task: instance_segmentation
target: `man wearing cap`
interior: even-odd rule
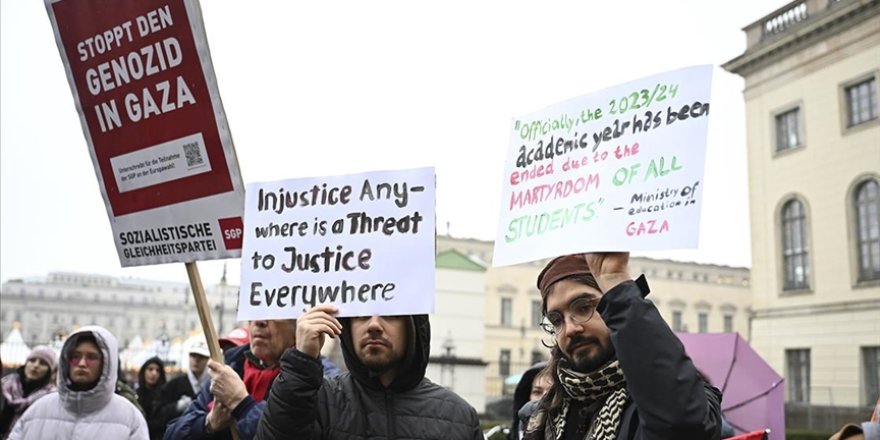
[[[112,439],[149,440],[147,424],[142,414],[133,404],[114,392],[118,371],[118,345],[115,337],[105,328],[97,326],[84,326],[75,332],[64,342],[59,359],[58,392],[49,394],[34,402],[13,427],[8,440],[85,439]]]
[[[221,349],[224,353],[233,348],[241,346],[248,343],[250,339],[250,333],[248,327],[240,327],[235,329],[234,329],[224,337],[219,338],[218,341]]]
[[[297,320],[255,320],[249,322],[250,342],[224,352],[225,364],[210,360],[208,364],[209,379],[191,406],[184,414],[169,425],[164,438],[171,440],[181,440],[211,438],[231,438],[229,427],[235,425],[241,440],[252,439],[265,406],[269,389],[280,370],[279,359],[286,348],[295,345]],[[338,368],[328,359],[321,357],[327,374],[338,374]]]
[[[629,274],[629,253],[590,253],[559,257],[551,261],[538,276],[537,285],[542,297],[543,328],[556,338],[550,363],[555,373],[556,379],[548,394],[540,401],[526,428],[524,438],[528,440],[571,439],[625,440],[654,438],[663,439],[715,440],[720,438],[721,420],[720,405],[721,393],[701,379],[681,343],[661,317],[655,306],[644,297],[650,292],[643,276],[633,282]]]
[[[161,389],[155,404],[152,417],[163,432],[167,424],[184,413],[190,406],[209,377],[206,367],[210,354],[206,341],[204,337],[195,337],[188,341],[189,369],[185,375],[181,375],[167,382]]]

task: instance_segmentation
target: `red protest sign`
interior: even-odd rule
[[[126,1],[90,0],[47,0],[47,8],[111,221],[123,266],[238,256],[241,241],[224,239],[220,221],[242,217],[243,200],[241,178],[214,76],[198,5],[194,0]],[[180,233],[195,226],[199,228],[196,234]],[[131,240],[133,236],[147,239]]]

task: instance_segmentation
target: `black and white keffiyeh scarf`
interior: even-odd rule
[[[548,421],[546,411],[542,409],[535,412],[529,421],[526,432],[544,430],[544,438],[559,440],[563,437],[569,408],[573,399],[583,402],[594,402],[604,398],[605,401],[585,436],[585,440],[615,440],[619,427],[623,408],[628,396],[624,374],[616,359],[608,363],[592,373],[581,373],[573,370],[566,358],[561,358],[557,370],[557,379],[565,393],[561,409],[553,419]]]

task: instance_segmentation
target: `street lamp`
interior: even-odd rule
[[[454,389],[455,385],[455,351],[456,347],[452,337],[451,332],[447,332],[447,336],[442,345],[443,353],[443,362],[441,366],[441,378],[445,378],[447,370],[449,375],[449,389]]]
[[[163,332],[159,338],[157,343],[156,352],[157,356],[167,365],[169,362],[168,358],[170,349],[170,339],[167,333]]]

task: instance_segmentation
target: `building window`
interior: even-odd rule
[[[733,316],[731,315],[724,315],[723,318],[723,322],[724,332],[733,332]]]
[[[708,314],[704,312],[700,312],[702,313],[698,313],[698,330],[700,333],[704,333],[708,332]]]
[[[501,319],[500,321],[502,326],[507,327],[512,326],[512,298],[501,298]]]
[[[500,351],[499,362],[499,376],[506,377],[510,375],[510,367],[511,355],[510,350],[504,349]]]
[[[880,345],[873,347],[862,347],[862,354],[864,369],[864,384],[863,388],[865,393],[864,396],[866,404],[875,404],[877,396],[880,396]]]
[[[855,191],[855,211],[857,247],[859,267],[859,281],[880,280],[880,185],[876,179],[869,179],[858,186]]]
[[[782,211],[782,242],[784,277],[784,290],[804,289],[809,288],[808,278],[809,274],[809,255],[806,234],[806,213],[802,203],[797,200],[791,200],[784,205]]]
[[[878,118],[877,89],[877,85],[876,78],[873,77],[865,81],[846,87],[845,91],[847,103],[848,117],[848,126],[852,127]]]
[[[531,303],[531,311],[532,325],[537,327],[541,323],[542,317],[541,308],[542,302],[538,300],[533,300]]]
[[[776,151],[779,152],[799,147],[801,144],[799,125],[799,108],[795,108],[775,116],[776,126]]]
[[[529,365],[534,365],[544,360],[544,356],[542,350],[536,348],[531,351],[531,364]]]
[[[680,311],[673,311],[673,313],[672,326],[674,331],[683,331],[682,324],[682,312]]]
[[[788,402],[810,403],[810,349],[791,349],[785,351],[786,355],[787,372],[786,379],[788,386]]]

